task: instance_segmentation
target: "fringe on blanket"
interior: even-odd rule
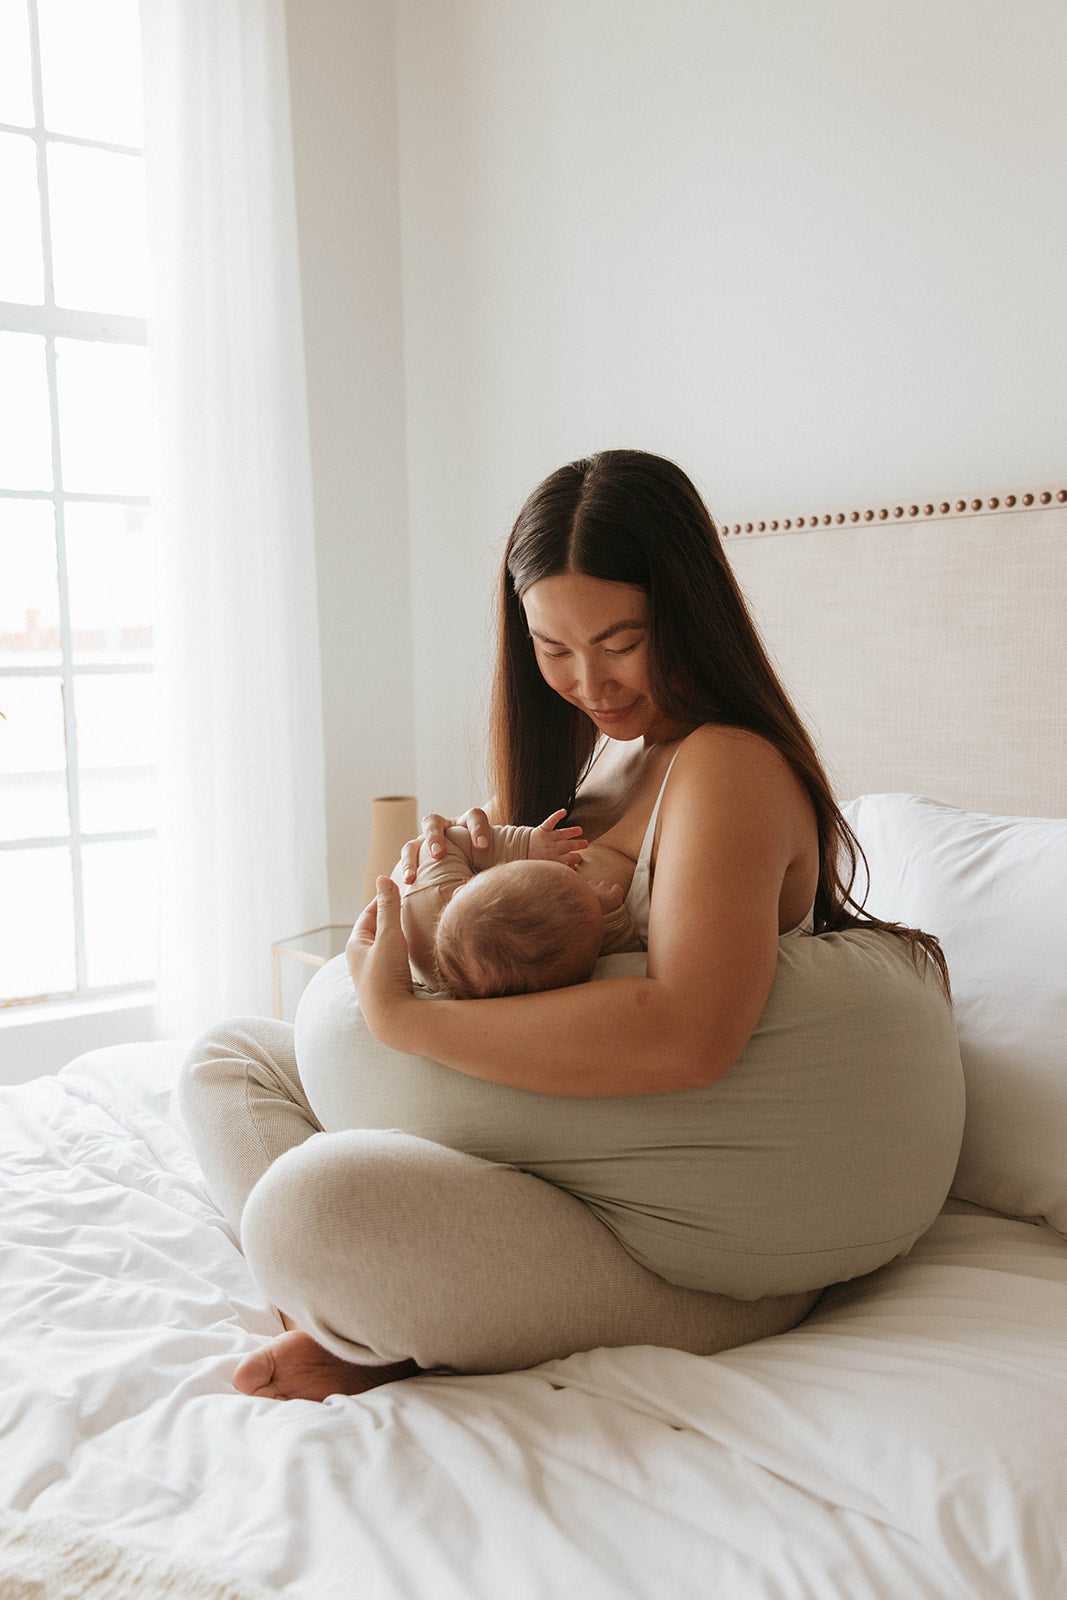
[[[114,1541],[66,1518],[5,1511],[0,1512],[0,1600],[155,1600],[271,1600],[270,1593],[258,1585],[222,1573],[176,1561],[157,1552]]]

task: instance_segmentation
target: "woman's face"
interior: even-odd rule
[[[656,743],[679,736],[682,730],[661,712],[652,701],[648,675],[649,607],[646,592],[635,586],[569,573],[540,580],[524,591],[522,602],[538,665],[547,684],[567,701],[587,714],[601,733],[625,742],[642,736]]]

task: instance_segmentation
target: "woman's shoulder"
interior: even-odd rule
[[[676,750],[672,770],[682,774],[708,767],[725,775],[733,773],[756,776],[763,775],[769,779],[786,777],[796,781],[792,767],[777,746],[760,734],[745,728],[709,722],[697,727],[682,738]]]
[[[808,820],[812,806],[806,787],[781,751],[771,741],[751,730],[709,722],[695,729],[681,740],[670,769],[670,782],[665,786],[664,809],[686,809],[710,807],[719,812],[732,810]]]
[[[816,814],[807,788],[775,744],[750,730],[710,723],[697,728],[680,743],[663,796],[657,874],[666,861],[673,865],[673,883],[687,883],[689,875],[734,884],[730,892],[752,906],[763,898],[776,900],[780,931],[798,924],[812,903],[819,872],[819,846]]]

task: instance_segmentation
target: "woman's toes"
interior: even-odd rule
[[[384,1366],[362,1366],[346,1362],[320,1346],[306,1332],[293,1328],[240,1361],[232,1380],[233,1388],[248,1395],[286,1400],[299,1398],[320,1401],[334,1394],[358,1394],[383,1384],[416,1375],[420,1370],[412,1360]]]
[[[269,1345],[255,1351],[241,1361],[234,1373],[232,1380],[233,1387],[240,1392],[251,1395],[271,1390],[275,1364],[271,1349]]]

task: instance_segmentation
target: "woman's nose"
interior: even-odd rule
[[[609,673],[598,662],[586,662],[580,664],[578,672],[578,686],[580,698],[595,706],[606,689],[610,690],[612,683]]]

